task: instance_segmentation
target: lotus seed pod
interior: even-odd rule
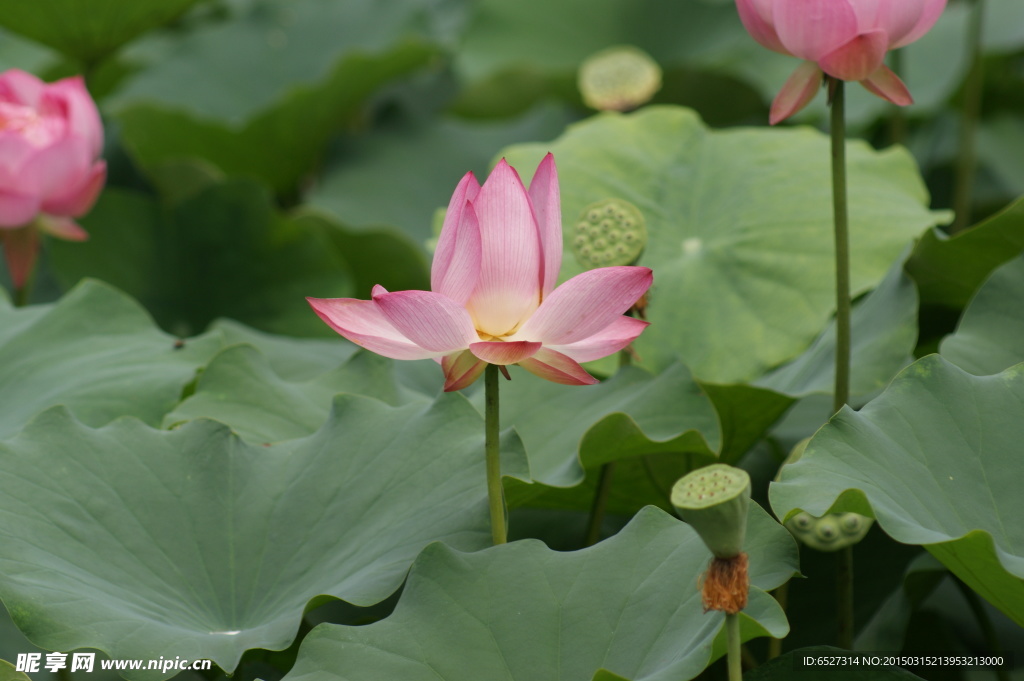
[[[629,111],[645,104],[662,86],[662,73],[660,67],[647,53],[633,46],[613,46],[590,56],[581,65],[578,77],[578,86],[585,104],[590,107],[599,110]]]
[[[744,541],[751,488],[750,476],[741,469],[724,464],[713,464],[706,467],[693,471],[677,481],[672,489],[671,501],[680,517],[694,528],[715,557],[723,559],[733,558],[741,552]]]
[[[574,254],[580,264],[589,269],[608,266],[636,264],[647,242],[647,233],[643,215],[635,205],[622,199],[606,199],[588,206],[583,210],[575,228],[575,236],[571,242]]]

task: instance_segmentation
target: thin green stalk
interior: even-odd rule
[[[29,296],[29,284],[27,281],[23,286],[14,288],[13,293],[13,305],[16,307],[23,307],[27,305]]]
[[[981,50],[981,41],[983,22],[984,0],[975,0],[968,29],[968,51],[971,61],[971,66],[965,86],[955,181],[953,206],[955,213],[955,219],[950,231],[954,234],[968,227],[971,220],[971,202],[977,162],[976,135],[981,109],[983,70]]]
[[[845,151],[845,101],[844,82],[831,79],[831,145],[835,243],[836,299],[836,355],[833,412],[837,412],[848,402],[851,366],[851,317],[849,232]],[[852,647],[854,623],[853,612],[853,560],[852,547],[846,547],[841,553],[837,580],[838,584],[839,646],[848,649]]]
[[[1001,649],[998,635],[988,614],[985,610],[984,605],[977,593],[961,580],[954,576],[953,581],[963,595],[977,622],[990,653],[997,656]],[[994,669],[998,681],[1010,681],[1009,667],[999,666]]]
[[[786,582],[774,590],[773,595],[783,612],[789,617],[787,612],[788,598],[788,592],[789,582]],[[768,660],[774,659],[782,654],[782,639],[774,638],[769,639]]]
[[[497,545],[507,543],[507,534],[505,516],[505,508],[501,478],[499,432],[499,367],[489,363],[485,371],[485,443],[487,483],[493,543]]]
[[[725,620],[727,635],[727,655],[728,677],[729,681],[742,681],[741,646],[740,628],[739,615],[738,614],[725,614]]]
[[[835,375],[833,411],[837,411],[847,403],[849,395],[851,352],[851,328],[849,230],[845,152],[845,106],[844,81],[832,80],[831,119],[831,145],[835,246],[836,298],[836,321],[837,329]]]
[[[838,618],[839,622],[838,641],[839,648],[852,649],[854,620],[853,607],[853,546],[847,546],[838,552],[837,558],[838,562],[837,576],[838,588]]]
[[[609,462],[601,466],[596,492],[590,512],[584,546],[591,546],[597,543],[605,515],[615,469],[615,462]]]
[[[602,465],[597,486],[589,515],[587,529],[583,545],[588,547],[596,544],[600,537],[600,533],[606,512],[608,499],[612,485],[615,468],[615,462],[609,462]],[[619,368],[631,365],[631,357],[628,349],[624,349],[619,352]]]

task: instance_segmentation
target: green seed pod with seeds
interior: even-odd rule
[[[611,266],[633,265],[637,262],[647,243],[647,232],[643,215],[635,205],[622,199],[609,198],[587,206],[582,212],[575,226],[571,243],[573,252],[580,264],[588,269]]]
[[[695,529],[716,558],[729,559],[741,553],[745,538],[746,522],[751,490],[750,476],[741,469],[724,464],[713,464],[706,467],[693,471],[677,481],[671,491],[671,501],[680,517]]]

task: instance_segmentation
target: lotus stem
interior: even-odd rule
[[[788,601],[788,592],[789,582],[786,582],[774,590],[773,595],[783,612],[789,619],[790,615],[787,611]],[[782,639],[773,637],[769,640],[768,655],[767,660],[774,659],[782,654]]]
[[[488,364],[485,371],[485,444],[487,485],[493,544],[497,545],[507,543],[507,534],[500,461],[499,422],[499,366],[492,364]]]
[[[975,618],[987,646],[991,654],[997,655],[1001,649],[999,638],[991,619],[986,611],[983,603],[978,594],[959,578],[952,574],[952,580],[967,602],[970,609]],[[997,681],[1010,681],[1009,666],[996,666],[995,671]]]
[[[615,469],[615,461],[602,464],[599,474],[597,487],[589,515],[587,529],[583,546],[588,547],[597,543],[600,538],[600,533],[606,513],[608,499],[611,490]],[[631,364],[630,349],[619,350],[619,369]]]
[[[957,162],[953,204],[955,219],[950,231],[954,234],[967,228],[971,221],[971,204],[976,167],[976,133],[980,117],[982,96],[983,66],[981,51],[981,41],[983,24],[984,0],[974,0],[968,31],[968,52],[971,63],[965,86]]]
[[[833,403],[833,412],[837,412],[847,403],[849,396],[851,353],[851,315],[849,234],[845,150],[845,107],[844,82],[836,79],[829,79],[831,98],[831,144],[836,273],[836,326],[837,330],[835,376]],[[839,647],[850,649],[852,645],[854,623],[853,616],[853,563],[852,548],[848,547],[841,552],[837,579],[838,583]]]
[[[732,614],[726,613],[725,618],[727,637],[727,657],[728,675],[729,681],[742,681],[741,648],[740,626],[738,613]]]
[[[23,307],[27,305],[29,296],[29,286],[27,282],[25,284],[19,287],[14,287],[12,298],[13,305],[16,307]]]
[[[584,545],[589,547],[597,543],[600,538],[601,528],[606,514],[607,506],[615,470],[615,462],[609,462],[602,465],[600,470],[596,492],[590,511]]]
[[[831,145],[835,248],[836,294],[836,318],[837,330],[835,376],[833,407],[834,413],[847,403],[849,395],[851,352],[851,327],[849,228],[845,152],[845,106],[844,81],[830,78],[831,106]]]

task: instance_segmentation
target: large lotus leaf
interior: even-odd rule
[[[717,459],[735,462],[792,402],[789,398],[757,388],[697,384],[684,366],[676,364],[657,376],[631,366],[600,384],[588,387],[565,386],[543,381],[513,368],[513,381],[501,383],[501,427],[514,428],[527,450],[533,484],[509,480],[509,503],[588,509],[593,497],[593,480],[603,463],[619,462],[610,508],[614,511],[634,512],[647,503],[668,506],[665,492],[678,478],[696,466]],[[369,395],[394,404],[435,398],[442,384],[440,370],[434,362],[394,362],[366,352],[358,353],[342,365],[302,377],[282,376],[254,347],[238,346],[224,350],[207,365],[192,394],[164,418],[165,426],[198,418],[212,418],[227,424],[250,443],[273,442],[301,437],[315,431],[327,417],[332,396],[340,392]],[[476,408],[483,412],[483,390],[470,390]]]
[[[291,644],[306,605],[330,595],[363,606],[378,602],[398,588],[417,553],[433,539],[470,551],[488,544],[482,417],[459,395],[447,395],[432,403],[394,408],[371,398],[343,395],[335,400],[331,418],[321,430],[307,438],[267,447],[244,443],[224,425],[202,419],[170,431],[155,430],[133,419],[121,419],[97,431],[82,425],[61,409],[46,411],[0,450],[0,595],[19,627],[36,644],[55,651],[97,647],[116,659],[169,657],[209,658],[229,672],[249,648],[281,649]],[[506,448],[510,467],[522,462],[512,448]],[[152,671],[132,678],[159,678]]]
[[[392,225],[401,229],[420,249],[433,235],[432,224],[436,210],[447,206],[450,197],[460,179],[467,171],[474,171],[479,179],[485,178],[490,160],[498,149],[513,143],[555,137],[571,119],[564,110],[546,106],[512,121],[480,123],[455,119],[442,119],[369,133],[347,144],[321,180],[306,197],[310,205],[330,212],[354,228],[364,229],[378,225]]]
[[[677,355],[701,379],[719,382],[748,381],[800,354],[827,325],[834,307],[832,212],[829,185],[828,139],[809,129],[752,129],[708,130],[690,110],[655,106],[630,115],[604,114],[575,126],[553,144],[516,146],[505,151],[509,162],[523,169],[533,168],[548,150],[555,152],[560,176],[566,253],[574,237],[575,226],[586,205],[612,196],[630,201],[644,212],[650,239],[640,262],[656,271],[647,313],[651,325],[634,345],[646,366],[662,369]],[[877,153],[861,143],[850,143],[847,156],[851,215],[852,289],[856,294],[876,287],[907,244],[939,218],[926,208],[927,195],[910,156],[899,148]],[[562,276],[578,274],[583,267],[566,257]]]
[[[343,392],[371,396],[391,404],[404,403],[415,400],[430,400],[426,396],[401,386],[394,372],[391,360],[366,352],[360,352],[339,367],[304,381],[291,381],[281,378],[262,354],[250,345],[236,345],[225,350],[212,360],[196,383],[195,392],[164,418],[164,424],[169,425],[198,418],[212,418],[228,425],[246,441],[256,443],[283,441],[306,436],[320,428],[327,419],[333,396]]]
[[[0,29],[0,70],[6,71],[11,68],[17,68],[34,73],[41,72],[56,59],[57,55],[50,50],[34,42],[22,38],[5,30]]]
[[[287,681],[402,681],[502,679],[528,681],[559,681],[619,678],[649,681],[683,680],[696,676],[709,662],[724,619],[721,613],[703,613],[697,583],[711,556],[692,528],[658,510],[647,507],[619,534],[589,549],[571,553],[554,552],[535,540],[523,540],[472,554],[461,553],[441,544],[432,544],[417,558],[395,612],[386,620],[363,627],[320,625],[306,637]],[[756,504],[751,507],[749,542],[752,587],[750,604],[744,614],[744,638],[786,632],[789,626],[774,600],[762,591],[786,581],[797,567],[794,543]],[[618,676],[597,675],[602,668]]]
[[[635,367],[624,368],[598,386],[583,388],[533,380],[515,380],[501,387],[501,424],[515,427],[527,450],[534,484],[509,481],[509,504],[586,510],[591,507],[602,465],[614,463],[615,469],[607,507],[611,512],[634,513],[647,503],[670,509],[667,492],[678,478],[695,468],[717,460],[734,462],[788,409],[792,400],[772,392],[746,386],[723,386],[696,382],[686,367],[677,362],[655,377]],[[482,393],[473,398],[482,410]]]
[[[855,396],[869,395],[883,388],[900,369],[909,363],[917,338],[918,297],[913,283],[903,272],[903,263],[900,259],[879,286],[853,306],[851,324],[851,394]],[[835,366],[836,325],[834,320],[807,351],[795,360],[759,379],[756,384],[785,394],[802,396],[812,393],[831,393],[834,385]]]
[[[788,520],[799,508],[817,516],[831,511],[851,510],[875,517],[886,533],[901,543],[923,545],[956,575],[1017,622],[1024,625],[1024,525],[1018,522],[1024,474],[1019,458],[1024,425],[1019,416],[1024,405],[1024,365],[1017,365],[995,376],[974,377],[935,355],[923,358],[903,371],[880,396],[857,413],[846,407],[815,435],[801,460],[783,468],[780,482],[771,484],[770,499],[777,516]]]
[[[952,237],[948,237],[938,230],[931,230],[919,241],[907,264],[907,270],[918,285],[922,303],[943,305],[956,308],[963,308],[992,271],[1024,250],[1024,199],[1020,199],[998,214]]]
[[[515,426],[529,454],[533,478],[547,485],[565,487],[579,484],[584,476],[580,458],[588,467],[643,453],[674,452],[694,452],[713,457],[721,442],[721,429],[711,402],[684,366],[676,364],[659,377],[633,367],[627,367],[599,385],[585,387],[560,385],[546,381],[532,380],[524,373],[515,373],[512,381],[501,385],[501,421],[504,426]],[[483,394],[477,394],[477,407],[482,410]]]
[[[0,681],[31,681],[30,677],[23,672],[16,671],[15,666],[5,660],[0,660]]]
[[[127,3],[122,0],[8,0],[0,11],[0,25],[27,37],[52,47],[73,58],[89,63],[93,63],[143,32],[161,25],[175,18],[196,2],[196,0],[137,0]]]
[[[217,317],[230,317],[260,328],[296,334],[328,334],[327,327],[310,312],[304,296],[341,297],[352,291],[345,255],[336,248],[328,227],[282,216],[274,207],[268,191],[250,180],[232,180],[209,186],[178,204],[165,209],[152,199],[132,192],[107,191],[82,224],[90,233],[90,240],[80,243],[53,241],[50,245],[54,271],[66,287],[89,275],[113,282],[144,303],[163,327],[183,336],[195,334]]]
[[[277,335],[262,332],[230,319],[218,319],[208,328],[209,332],[220,334],[226,345],[247,344],[253,346],[266,356],[272,370],[280,377],[292,381],[303,381],[315,378],[338,367],[359,350],[357,345],[335,338],[301,338]]]
[[[1024,257],[1018,257],[997,269],[978,291],[971,302],[965,310],[955,333],[944,339],[940,347],[941,353],[946,359],[971,373],[979,375],[994,374],[1024,360]]]
[[[408,236],[391,227],[352,228],[315,209],[301,209],[293,215],[293,220],[299,228],[324,235],[344,260],[347,274],[352,280],[353,296],[368,300],[375,285],[381,285],[390,290],[429,289],[428,271],[421,244],[413,242]],[[305,293],[319,297],[330,297],[325,291]]]
[[[328,139],[372,92],[385,83],[426,63],[438,50],[438,42],[446,37],[448,23],[459,10],[444,1],[380,0],[290,0],[286,3],[261,0],[250,4],[229,21],[202,27],[176,41],[172,50],[139,72],[108,105],[121,125],[124,143],[145,168],[188,157],[205,159],[227,174],[258,177],[280,192],[293,192],[298,181],[312,170]]]
[[[222,345],[216,334],[193,339],[180,347],[175,338],[159,330],[143,309],[133,300],[106,285],[90,280],[76,287],[56,304],[19,309],[0,304],[0,390],[4,405],[0,412],[0,439],[10,437],[38,413],[56,404],[66,405],[81,421],[96,427],[123,415],[132,415],[154,425],[179,401],[183,388],[193,380],[196,372]]]

